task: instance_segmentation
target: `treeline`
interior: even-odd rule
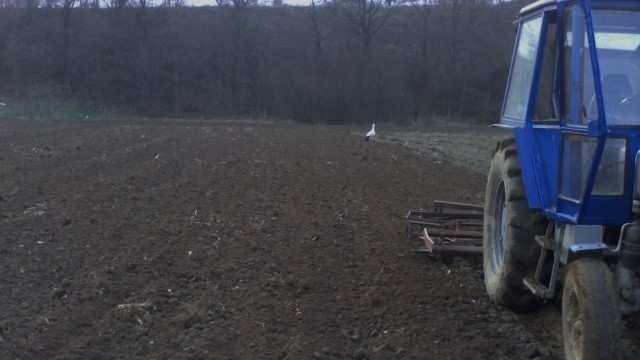
[[[373,121],[407,122],[438,117],[463,117],[491,121],[497,118],[501,106],[515,32],[512,23],[517,12],[525,3],[521,1],[501,3],[479,0],[426,0],[422,3],[402,4],[381,0],[343,0],[305,7],[259,6],[247,0],[218,0],[218,5],[209,7],[186,7],[179,1],[167,1],[160,6],[149,6],[148,0],[113,0],[108,4],[90,0],[47,0],[0,0],[0,92],[19,98],[42,93],[91,105],[106,111],[118,111],[153,117],[246,118],[271,118],[292,119],[301,122],[346,123],[369,123]]]

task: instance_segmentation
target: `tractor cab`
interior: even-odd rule
[[[638,136],[640,132],[640,1],[587,1],[581,2],[557,1],[540,1],[522,9],[517,20],[518,34],[500,125],[514,129],[520,156],[527,197],[531,209],[538,209],[547,217],[563,222],[584,225],[621,225],[631,220],[634,193],[635,157],[640,147]]]

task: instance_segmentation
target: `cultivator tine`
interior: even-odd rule
[[[482,240],[483,234],[482,229],[483,207],[478,205],[435,200],[433,203],[434,207],[433,211],[415,210],[410,211],[407,215],[408,226],[407,230],[410,237],[417,235],[421,238],[425,247],[416,251],[431,254],[437,253],[482,254]]]
[[[435,229],[431,231],[433,236],[442,237],[467,238],[480,239],[484,236],[483,235],[482,231],[457,230]]]
[[[431,254],[436,253],[448,253],[471,254],[481,254],[483,251],[482,247],[474,245],[450,244],[451,245],[441,244],[436,244],[434,240],[429,236],[426,228],[424,228],[422,237],[425,244],[425,248],[417,251]]]

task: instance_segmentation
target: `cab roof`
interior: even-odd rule
[[[533,12],[538,9],[543,8],[550,5],[556,4],[563,0],[539,0],[527,6],[526,6],[521,9],[518,15],[521,16]]]

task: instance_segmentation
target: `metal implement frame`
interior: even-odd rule
[[[484,207],[481,205],[435,200],[432,211],[414,210],[409,211],[406,217],[408,222],[407,231],[409,237],[418,235],[424,243],[424,248],[418,249],[417,252],[433,254],[438,253],[482,254],[483,222],[482,224]]]

